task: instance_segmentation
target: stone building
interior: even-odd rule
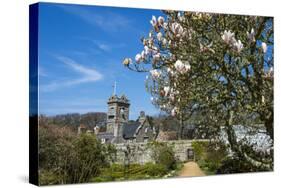
[[[113,96],[110,96],[107,103],[108,107],[107,117],[106,124],[106,131],[101,133],[99,126],[97,126],[92,130],[88,130],[86,126],[81,124],[78,128],[78,134],[85,133],[95,133],[97,137],[101,140],[102,143],[111,143],[115,144],[122,143],[134,143],[139,142],[137,143],[143,142],[145,143],[149,141],[155,140],[156,136],[156,132],[154,127],[148,116],[146,116],[144,111],[141,111],[139,116],[137,120],[129,120],[130,102],[125,95],[117,96],[114,91]]]
[[[141,111],[139,117],[135,120],[129,120],[130,106],[130,102],[125,95],[117,96],[114,91],[107,101],[108,108],[106,124],[106,131],[101,132],[99,127],[97,125],[93,131],[103,144],[110,143],[114,144],[117,150],[116,159],[116,163],[123,163],[126,159],[125,153],[126,153],[128,146],[133,152],[133,156],[131,160],[132,163],[136,163],[143,164],[149,162],[154,162],[151,156],[151,149],[147,148],[147,142],[154,141],[154,140],[158,141],[165,142],[174,148],[175,156],[179,161],[193,160],[194,156],[189,155],[190,151],[192,151],[192,145],[191,147],[192,140],[181,140],[179,141],[175,140],[177,135],[176,132],[167,134],[166,131],[159,135],[157,135],[155,127],[152,122],[150,117],[145,115],[145,111]],[[87,133],[86,126],[81,125],[78,130],[79,133]]]

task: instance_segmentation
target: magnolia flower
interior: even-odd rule
[[[238,41],[234,43],[234,46],[238,53],[240,53],[243,48],[243,45],[239,39]]]
[[[127,66],[132,63],[132,59],[130,58],[125,58],[123,62],[123,65]]]
[[[146,56],[144,49],[141,53],[141,59],[145,59],[145,55]]]
[[[162,42],[162,45],[166,46],[167,42],[167,39],[165,38],[163,38],[161,42]]]
[[[140,62],[141,58],[141,54],[138,54],[135,56],[135,60],[138,64]]]
[[[153,39],[149,39],[148,42],[148,46],[151,48],[152,47],[154,43],[153,44]]]
[[[168,96],[169,90],[170,92],[170,87],[169,86],[165,86],[164,88],[165,96]]]
[[[174,102],[175,98],[174,94],[170,94],[169,96],[169,100],[173,102]]]
[[[150,22],[153,27],[155,27],[157,25],[157,21],[155,16],[153,14],[151,21]]]
[[[253,28],[252,28],[250,33],[248,32],[247,31],[247,36],[248,38],[251,43],[254,42],[255,42],[255,32]]]
[[[161,73],[161,72],[155,69],[151,70],[150,69],[150,73],[153,79],[156,79],[160,77]]]
[[[262,42],[261,46],[262,46],[263,53],[266,53],[267,51],[267,44],[263,42]]]
[[[154,101],[154,98],[152,97],[149,99],[152,101]]]
[[[225,30],[223,35],[221,37],[226,44],[231,44],[235,41],[236,41],[234,37],[234,33],[230,32],[232,31],[227,31]]]
[[[185,65],[185,70],[186,72],[190,70],[191,68],[190,64],[187,62]]]
[[[161,16],[159,16],[158,19],[159,26],[160,24],[162,26],[164,23],[165,19]]]
[[[166,21],[163,25],[163,27],[166,31],[168,28],[168,23]]]
[[[157,61],[159,61],[161,56],[160,57],[160,53],[157,53],[153,55],[153,58],[154,62]]]
[[[172,32],[177,36],[175,37],[180,37],[184,31],[183,27],[178,23],[176,21],[174,24],[173,22],[171,28]]]
[[[179,71],[183,69],[184,67],[184,65],[181,60],[177,60],[174,65],[176,70]]]
[[[163,36],[161,32],[159,32],[158,34],[157,32],[157,37],[158,41],[161,41],[162,37]]]
[[[180,60],[177,60],[175,64],[174,65],[176,70],[182,74],[186,73],[187,72],[191,69],[191,67],[189,63],[189,62],[184,63]]]
[[[144,46],[144,51],[145,55],[148,55],[150,51],[151,50],[147,47],[149,46]]]
[[[179,108],[175,107],[171,110],[171,115],[174,116],[177,114],[178,109]]]

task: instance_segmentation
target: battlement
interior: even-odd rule
[[[113,103],[119,103],[128,104],[129,106],[130,102],[126,96],[125,95],[121,95],[119,98],[117,95],[112,95],[108,100],[107,104],[108,102],[108,104]]]

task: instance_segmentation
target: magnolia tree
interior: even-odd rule
[[[257,126],[257,121],[263,124],[269,136],[273,141],[273,18],[268,17],[246,16],[187,12],[164,11],[165,16],[152,17],[151,22],[152,28],[146,37],[142,38],[143,50],[135,56],[134,60],[125,57],[123,63],[128,69],[139,72],[148,72],[146,83],[147,89],[152,95],[151,99],[153,104],[160,109],[180,119],[180,127],[179,134],[181,138],[184,121],[188,119],[195,114],[201,114],[203,118],[196,123],[205,128],[212,137],[217,139],[223,128],[227,134],[228,142],[232,151],[237,153],[243,158],[248,158],[237,142],[233,125],[241,124],[251,127]]]

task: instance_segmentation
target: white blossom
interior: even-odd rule
[[[162,40],[162,45],[166,46],[167,42],[167,40],[168,39],[164,38]]]
[[[184,65],[181,60],[177,60],[174,65],[176,70],[179,71],[181,71],[184,67]]]
[[[162,39],[163,34],[160,32],[158,34],[157,32],[157,37],[158,41],[161,41]]]
[[[184,31],[183,27],[178,23],[176,21],[174,24],[173,22],[171,28],[172,32],[177,36],[175,37],[180,37]]]
[[[144,51],[145,55],[148,55],[150,51],[151,50],[147,47],[149,46],[144,46]]]
[[[158,19],[159,26],[160,24],[162,26],[164,23],[165,19],[161,16],[159,16]]]
[[[161,72],[155,69],[151,70],[150,69],[150,73],[153,79],[158,79],[160,77],[161,73]]]
[[[144,49],[141,53],[141,59],[145,59],[146,55]]]
[[[169,96],[169,100],[173,102],[175,99],[175,97],[173,93],[172,92]]]
[[[137,54],[135,57],[135,60],[138,64],[141,60],[141,54]]]
[[[166,31],[168,28],[168,23],[166,21],[163,25],[163,27]]]
[[[179,108],[175,107],[171,110],[171,115],[174,116],[177,114],[178,109]]]
[[[157,25],[157,21],[155,16],[153,14],[151,21],[150,22],[153,27],[155,27]]]
[[[262,42],[261,46],[262,46],[263,53],[266,53],[267,51],[267,44],[263,42]]]
[[[125,58],[123,62],[123,65],[127,66],[132,63],[132,59],[130,58]]]
[[[239,39],[238,41],[234,43],[234,46],[238,53],[240,53],[243,48],[243,45]]]
[[[170,87],[169,86],[165,86],[163,90],[164,90],[165,94],[165,96],[168,96],[170,89]]]
[[[189,63],[189,62],[184,63],[180,60],[177,60],[175,64],[174,65],[176,70],[182,74],[186,73],[187,72],[191,69],[191,67]]]
[[[252,28],[250,33],[248,32],[247,31],[247,36],[248,38],[251,43],[254,42],[255,42],[255,32],[253,28]]]
[[[190,70],[191,68],[190,64],[188,62],[186,63],[185,64],[185,70],[186,72]]]
[[[155,61],[159,61],[161,56],[160,53],[157,53],[153,55],[153,60]]]
[[[232,31],[227,31],[225,30],[223,35],[221,37],[225,43],[230,45],[231,44],[236,41],[234,37],[234,33],[230,32]]]

